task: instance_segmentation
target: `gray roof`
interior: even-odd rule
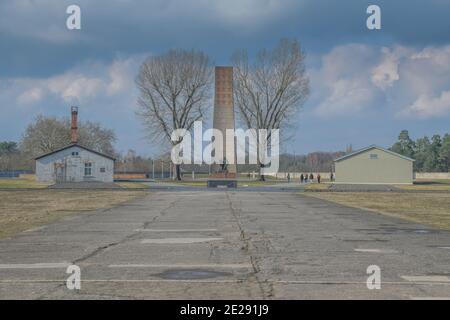
[[[67,149],[73,147],[78,147],[84,149],[88,151],[107,158],[114,160],[116,159],[113,157],[88,148],[78,144],[71,144],[64,147],[53,151],[39,156],[34,159],[37,160],[47,156]]]
[[[353,152],[345,155],[334,160],[336,162],[352,157],[356,155],[372,149],[378,149],[382,151],[386,152],[393,155],[404,159],[410,161],[415,161],[414,159],[410,158],[392,151],[376,145],[372,145],[365,148],[360,149]]]

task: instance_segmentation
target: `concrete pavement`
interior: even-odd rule
[[[357,299],[385,299],[450,298],[450,233],[433,229],[369,212],[350,208],[289,192],[189,191],[167,191],[150,193],[143,199],[121,205],[112,209],[76,215],[47,226],[26,232],[0,242],[0,299],[112,299],[116,298],[129,299],[139,298],[156,299],[314,299],[318,298]],[[69,290],[66,286],[66,267],[76,263],[81,269],[81,290]],[[381,269],[381,290],[369,290],[366,285],[368,265],[378,265]]]

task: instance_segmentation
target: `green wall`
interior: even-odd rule
[[[335,162],[336,183],[343,183],[392,184],[413,184],[413,162],[377,148],[373,148],[350,157]],[[376,158],[371,158],[371,156]]]

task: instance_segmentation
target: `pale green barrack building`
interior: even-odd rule
[[[335,182],[347,184],[412,184],[414,179],[413,164],[415,160],[375,145],[373,145],[348,154],[334,160],[335,168]]]

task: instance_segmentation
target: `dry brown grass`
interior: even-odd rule
[[[28,191],[0,191],[0,238],[4,238],[25,230],[35,227],[44,225],[72,214],[99,209],[104,209],[112,207],[118,204],[145,196],[147,193],[140,191],[88,190],[73,191],[51,190],[32,190]]]
[[[352,193],[340,192],[336,193],[332,192],[312,192],[310,193],[303,193],[306,195],[334,202],[348,206],[364,209],[407,220],[443,229],[450,230],[450,194],[446,193],[393,193],[389,192],[383,193],[378,192],[366,193],[362,192]]]
[[[35,181],[24,179],[0,179],[0,189],[40,189],[45,188],[49,186],[49,184],[43,183],[39,183]]]
[[[450,191],[450,180],[447,180],[443,179],[441,180],[416,180],[413,185],[397,185],[396,187],[401,189],[410,190],[439,191]]]

